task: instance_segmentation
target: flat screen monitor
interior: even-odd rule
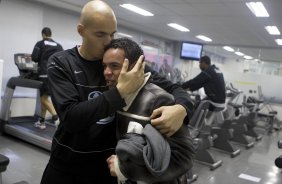
[[[182,42],[181,46],[180,57],[181,59],[190,60],[200,60],[201,54],[202,54],[203,44],[191,42]]]

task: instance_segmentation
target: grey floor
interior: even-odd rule
[[[10,163],[6,171],[2,173],[2,178],[3,184],[12,184],[25,181],[30,184],[39,184],[42,174],[47,163],[49,158],[49,152],[35,146],[31,145],[16,138],[10,137],[12,136],[2,135],[0,138],[0,153],[10,158]]]
[[[277,141],[282,139],[282,132],[276,132],[270,135],[264,135],[262,141],[256,142],[254,147],[247,150],[243,146],[235,145],[241,149],[241,154],[233,159],[228,155],[218,151],[212,150],[216,158],[223,160],[223,165],[214,171],[210,171],[208,166],[195,163],[194,172],[198,174],[198,180],[193,183],[196,184],[256,184],[254,183],[263,184],[282,184],[282,173],[274,165],[275,158],[282,154],[282,149],[277,149]],[[20,140],[3,134],[0,138],[0,153],[10,157],[10,163],[7,170],[2,174],[3,184],[13,184],[24,180],[30,184],[39,184],[43,171],[47,163],[49,156],[49,152],[24,142]],[[242,179],[238,177],[243,175],[247,176],[247,179]]]
[[[282,155],[282,149],[278,149],[277,144],[278,140],[282,140],[282,132],[275,132],[270,135],[267,135],[262,131],[259,132],[264,135],[261,141],[255,141],[254,147],[247,149],[243,146],[235,144],[233,145],[241,150],[241,154],[234,158],[231,158],[228,154],[221,152],[217,150],[211,150],[216,159],[224,161],[223,162],[222,166],[213,171],[210,171],[209,167],[195,162],[194,169],[194,173],[198,174],[198,179],[192,184],[259,184],[282,184],[282,175],[281,171],[274,165],[274,161],[278,156]]]

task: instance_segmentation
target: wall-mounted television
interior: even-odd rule
[[[181,43],[180,57],[181,59],[190,60],[200,60],[200,59],[202,52],[203,48],[203,44],[193,42],[189,42],[185,41]]]

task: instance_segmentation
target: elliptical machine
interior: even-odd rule
[[[233,87],[234,86],[230,83],[231,84],[225,88],[230,92],[226,95],[230,97],[229,101],[227,103],[227,110],[225,113],[225,117],[223,122],[221,126],[221,128],[226,129],[231,129],[233,133],[233,135],[230,139],[230,141],[240,144],[244,145],[247,149],[253,147],[254,143],[247,135],[248,130],[252,128],[251,126],[248,126],[248,121],[247,115],[240,115],[240,111],[243,107],[243,105],[237,103],[237,101],[239,97],[242,93],[243,92]],[[236,101],[234,100],[237,99]]]

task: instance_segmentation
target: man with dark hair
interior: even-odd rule
[[[124,61],[122,69],[116,86],[110,89],[106,85],[106,81],[103,74],[103,69],[102,60],[104,53],[105,46],[109,44],[114,37],[117,30],[117,23],[115,15],[112,9],[105,1],[97,0],[86,2],[82,9],[79,22],[77,26],[77,31],[82,38],[82,44],[74,47],[65,51],[54,54],[48,61],[48,75],[52,101],[60,119],[60,123],[53,137],[51,153],[50,159],[42,177],[41,184],[86,184],[90,183],[109,184],[117,182],[116,178],[111,176],[108,167],[106,159],[114,153],[116,145],[116,126],[114,118],[115,112],[121,109],[127,105],[125,97],[130,95],[138,89],[142,84],[144,80],[144,67],[147,72],[151,68],[145,68],[145,63],[142,63],[143,55],[138,59],[132,70],[127,71],[128,65],[128,61]],[[177,105],[164,106],[154,110],[151,116],[151,123],[163,134],[169,136],[173,135],[182,125],[183,120],[191,116],[193,106],[186,92],[179,86],[170,82],[159,76],[156,72],[152,71],[153,82],[173,95]]]
[[[45,27],[42,29],[42,33],[41,31],[42,35],[45,35],[43,36],[47,37],[51,38],[52,34],[51,29],[49,27]]]
[[[34,126],[41,129],[45,129],[46,128],[45,121],[45,117],[48,110],[52,116],[52,122],[57,125],[58,123],[58,117],[53,105],[49,100],[48,80],[47,75],[47,62],[50,56],[57,52],[61,51],[63,50],[62,46],[51,38],[52,34],[50,27],[46,27],[41,30],[43,40],[37,42],[34,48],[31,56],[33,61],[38,63],[39,67],[38,71],[39,79],[39,80],[43,82],[43,84],[40,89],[41,111],[41,116],[39,122],[34,123]]]
[[[210,57],[206,56],[202,56],[200,59],[199,66],[202,72],[194,78],[188,81],[183,83],[182,86],[185,89],[189,89],[187,90],[193,91],[197,90],[203,87],[205,92],[207,96],[207,99],[216,104],[224,104],[226,96],[225,91],[225,83],[223,74],[215,65],[211,65],[211,62]]]
[[[209,57],[207,56],[202,56],[200,59],[200,63],[204,63],[209,66],[211,65],[211,61]],[[201,67],[201,66],[200,65],[200,67]]]
[[[149,183],[160,183],[173,184],[180,183],[180,177],[186,174],[192,166],[194,153],[192,141],[187,127],[184,124],[175,134],[170,137],[163,137],[150,123],[150,116],[153,110],[162,106],[171,105],[175,104],[174,97],[159,87],[151,83],[150,72],[145,74],[145,80],[142,86],[133,94],[124,98],[128,105],[121,110],[117,112],[116,116],[117,124],[117,135],[120,139],[116,148],[116,155],[113,155],[107,159],[110,170],[113,176],[117,176],[119,180],[124,181],[127,179]],[[143,51],[137,43],[127,38],[113,39],[110,44],[106,47],[103,59],[104,71],[104,75],[107,82],[107,87],[114,88],[117,84],[124,60],[126,58],[129,62],[129,70],[133,67],[140,56],[143,55]],[[144,149],[148,149],[146,156],[143,153]]]

